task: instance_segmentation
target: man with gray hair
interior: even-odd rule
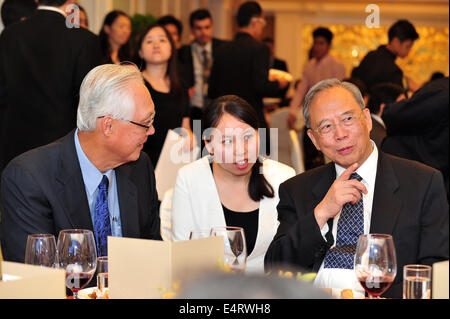
[[[137,238],[160,239],[160,223],[153,165],[145,153],[140,152],[148,136],[154,133],[153,121],[155,114],[154,104],[140,72],[134,67],[108,64],[99,66],[90,71],[82,82],[77,117],[77,129],[55,142],[29,151],[13,159],[3,172],[0,191],[0,209],[2,213],[0,227],[2,249],[5,260],[24,262],[27,234],[46,233],[57,236],[61,230],[74,228],[89,229],[95,233],[98,256],[107,255],[107,236],[119,236]]]
[[[315,147],[333,161],[329,164],[307,171],[281,184],[279,190],[280,201],[277,207],[280,225],[265,257],[266,269],[277,268],[279,263],[287,263],[317,272],[315,283],[318,287],[363,290],[356,278],[353,263],[357,240],[360,235],[371,233],[392,234],[397,255],[397,274],[393,284],[383,296],[402,298],[403,267],[407,264],[432,264],[437,261],[448,259],[448,204],[442,174],[433,168],[413,161],[402,159],[383,153],[370,138],[372,124],[370,112],[365,106],[360,92],[353,84],[335,79],[328,79],[318,83],[309,90],[304,101],[303,112],[309,136]]]

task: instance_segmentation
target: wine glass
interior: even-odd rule
[[[224,236],[224,258],[223,262],[226,269],[230,268],[229,269],[234,272],[244,272],[246,267],[247,251],[246,246],[246,242],[243,227],[224,226],[226,227],[213,227],[211,230],[211,236]]]
[[[57,267],[58,261],[58,257],[56,247],[56,243],[54,235],[50,234],[30,234],[27,238],[25,257],[25,264],[29,264],[36,265],[43,267]]]
[[[79,229],[71,229],[67,230],[62,230],[59,234],[57,247],[59,256],[59,267],[66,270],[66,285],[73,293],[73,298],[78,300],[78,291],[84,288],[91,280],[95,272],[97,263],[97,255],[94,237],[92,231]]]
[[[190,233],[189,240],[195,239],[206,238],[211,236],[211,231],[209,230],[192,230]]]
[[[361,235],[358,240],[354,262],[354,267],[356,274],[358,280],[371,299],[379,297],[383,293],[390,287],[396,275],[397,269],[396,254],[392,236],[385,234],[369,234],[365,235]]]

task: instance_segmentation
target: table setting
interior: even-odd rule
[[[0,298],[8,298],[7,284],[25,284],[32,273],[35,277],[54,275],[52,285],[56,296],[62,297],[61,286],[55,281],[61,281],[63,272],[65,286],[74,296],[63,296],[69,299],[163,299],[176,298],[184,283],[194,280],[211,271],[219,271],[232,274],[244,274],[246,267],[247,251],[244,230],[240,227],[213,227],[209,230],[192,230],[189,241],[171,242],[114,237],[108,237],[108,256],[97,256],[96,244],[92,231],[79,229],[64,230],[59,233],[58,240],[51,234],[32,234],[28,236],[25,255],[25,264],[3,262],[1,272],[3,279],[0,283]],[[439,263],[434,267],[427,265],[407,265],[402,269],[397,269],[396,253],[392,236],[385,234],[367,234],[359,236],[354,257],[354,274],[364,291],[360,290],[330,287],[322,289],[335,299],[379,299],[391,285],[399,271],[403,271],[403,299],[428,299],[448,296],[448,285],[443,287],[440,278],[446,273],[448,279],[448,261]],[[310,283],[314,282],[317,273],[296,273],[280,270],[277,276]],[[20,296],[20,291],[10,288],[10,296]],[[154,262],[154,256],[158,256],[158,263]]]

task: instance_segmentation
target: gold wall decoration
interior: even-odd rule
[[[396,62],[403,71],[405,76],[411,77],[417,84],[422,84],[428,80],[434,72],[439,71],[449,76],[449,27],[438,27],[414,26],[419,34],[419,39],[415,42],[409,55],[405,59],[397,58]],[[368,52],[375,49],[380,45],[388,42],[387,32],[389,27],[369,28],[359,25],[329,25],[327,26],[334,34],[332,46],[330,53],[345,64],[347,77],[349,76],[353,67],[358,66],[360,62]],[[308,52],[312,45],[312,31],[319,25],[305,25],[302,29],[302,41],[304,64],[307,60]]]

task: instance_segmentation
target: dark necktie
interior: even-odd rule
[[[209,76],[210,77],[211,62],[209,58],[208,53],[205,48],[202,51],[202,64],[203,84],[203,90],[202,94],[204,98],[204,102],[207,95],[208,91]]]
[[[111,236],[111,232],[110,217],[108,206],[108,188],[109,182],[107,177],[104,174],[102,180],[98,187],[98,193],[95,205],[94,212],[94,228],[95,236],[97,247],[97,256],[107,256],[107,237]]]
[[[334,247],[327,251],[324,261],[324,268],[332,268],[353,269],[354,259],[354,255],[356,251],[356,246],[359,236],[364,233],[364,224],[363,201],[362,194],[361,199],[355,204],[347,203],[343,206],[337,227],[337,238],[335,247]],[[350,179],[356,179],[361,182],[362,178],[355,172],[351,174]]]

